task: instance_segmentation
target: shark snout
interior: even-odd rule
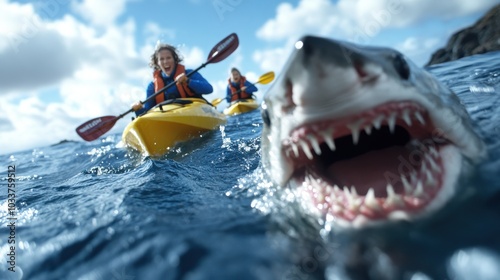
[[[355,54],[355,50],[343,43],[333,40],[311,36],[304,36],[296,43],[296,47],[303,59],[304,66],[308,66],[309,63],[314,63],[316,58],[321,58],[321,62],[332,64],[339,66],[350,67],[353,63],[353,55]]]
[[[298,108],[305,111],[316,110],[319,108],[329,108],[336,107],[340,104],[344,104],[352,99],[363,82],[372,76],[365,69],[365,62],[356,51],[349,45],[333,40],[311,36],[305,36],[296,43],[296,53],[287,72],[285,84],[283,82],[283,91],[284,95],[283,110],[289,112]]]

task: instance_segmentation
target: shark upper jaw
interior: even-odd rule
[[[285,160],[292,166],[293,172],[287,183],[291,187],[297,187],[302,195],[313,209],[339,223],[350,226],[357,226],[397,219],[410,219],[440,207],[452,196],[461,165],[461,158],[459,150],[451,140],[435,133],[437,130],[427,109],[415,101],[390,101],[367,110],[336,119],[325,119],[301,125],[293,129],[287,138],[282,141],[281,150]]]

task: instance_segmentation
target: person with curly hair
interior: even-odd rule
[[[202,94],[209,94],[213,92],[213,87],[202,75],[197,72],[193,73],[188,79],[187,75],[194,70],[186,69],[182,63],[182,59],[178,51],[174,46],[167,44],[159,44],[156,48],[155,52],[151,55],[151,59],[149,66],[154,69],[153,75],[153,79],[147,87],[146,92],[148,98],[155,93],[167,85],[175,81],[176,85],[165,90],[152,99],[144,103],[138,102],[132,105],[132,108],[138,116],[147,111],[156,105],[168,99],[181,98],[203,98]]]

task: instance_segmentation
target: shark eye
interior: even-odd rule
[[[396,54],[393,58],[393,65],[396,71],[400,76],[402,79],[407,80],[409,79],[410,75],[410,69],[408,64],[405,58],[400,54]]]
[[[262,102],[261,107],[261,114],[263,121],[265,125],[270,126],[271,124],[271,122],[267,108],[267,106],[265,102]]]

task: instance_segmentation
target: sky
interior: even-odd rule
[[[214,92],[206,97],[207,101],[224,96],[230,69],[235,66],[251,81],[256,81],[260,75],[272,70],[279,75],[297,40],[304,35],[314,35],[349,41],[364,45],[388,46],[397,49],[420,66],[427,62],[433,52],[444,46],[453,33],[474,23],[499,0],[450,0],[446,1],[426,0],[296,0],[292,1],[272,0],[179,0],[50,0],[28,1],[0,0],[0,134],[0,155],[21,151],[40,149],[64,140],[82,141],[74,130],[77,126],[93,118],[108,115],[116,116],[127,111],[134,102],[145,99],[145,89],[153,75],[148,63],[157,41],[178,46],[187,69],[195,69],[205,62],[210,51],[218,42],[233,32],[238,35],[240,44],[237,50],[223,61],[203,67],[199,72],[214,86]],[[129,114],[118,121],[108,134],[121,133],[134,114]],[[270,85],[258,85],[257,95],[260,100]],[[227,104],[223,102],[218,107],[221,111]]]

